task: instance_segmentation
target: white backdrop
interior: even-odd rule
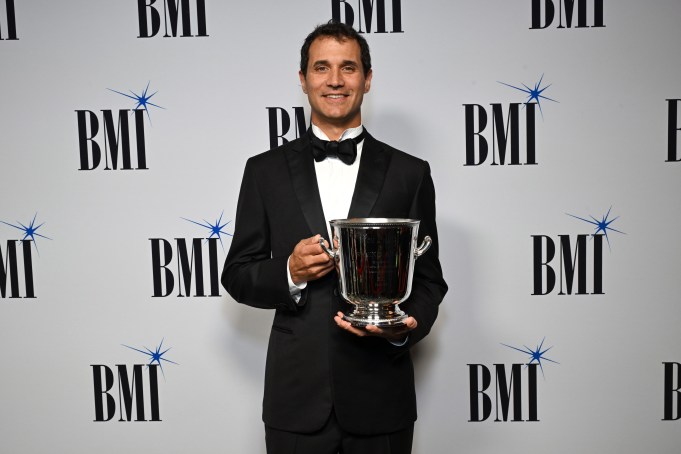
[[[669,99],[681,99],[680,1],[603,1],[603,27],[578,27],[576,11],[570,28],[558,28],[560,2],[555,0],[555,20],[543,29],[532,29],[532,1],[424,1],[385,2],[387,31],[394,30],[393,10],[400,11],[402,33],[365,33],[372,50],[374,76],[371,93],[365,98],[363,123],[374,136],[430,162],[436,187],[441,260],[450,289],[431,335],[414,350],[419,408],[414,453],[602,453],[679,452],[678,392],[664,389],[665,366],[673,369],[677,389],[681,364],[680,252],[679,162],[667,162]],[[222,216],[222,246],[217,246],[220,271],[227,249],[245,159],[270,147],[268,107],[282,107],[293,120],[287,139],[294,139],[294,107],[306,105],[297,76],[300,44],[315,25],[331,19],[333,1],[249,2],[205,0],[207,36],[164,37],[163,0],[143,8],[161,11],[160,32],[141,39],[137,1],[0,0],[0,246],[4,286],[0,307],[0,451],[9,453],[102,452],[264,452],[261,404],[265,354],[272,313],[238,305],[227,295],[178,297],[177,239],[207,238],[211,231],[194,223],[213,224]],[[533,295],[533,236],[545,235],[559,247],[561,235],[569,235],[573,250],[578,236],[596,234],[596,227],[574,217],[602,219],[610,211],[602,253],[603,294]],[[104,169],[80,170],[79,136],[93,131],[79,129],[77,111],[90,111],[99,118],[100,132],[93,139],[104,151],[103,112],[135,108],[137,102],[116,92],[141,94],[147,86],[152,97],[143,118],[147,169]],[[492,401],[492,415],[479,423],[471,413],[470,364],[490,369],[528,363],[531,356],[509,347],[532,350],[544,341],[536,395],[539,421],[494,421],[498,407],[494,383],[485,391]],[[158,376],[160,421],[120,421],[119,378],[110,391],[117,413],[110,421],[96,421],[95,401],[107,397],[94,389],[93,371],[148,363],[153,359],[139,351],[161,346],[163,373]],[[492,104],[501,104],[506,125],[510,103],[525,103],[529,95],[507,85],[532,88],[541,80],[542,96],[536,115],[536,165],[492,164]],[[479,104],[488,114],[489,159],[479,166],[466,166],[466,104]],[[175,288],[169,296],[153,296],[152,239],[164,239],[172,245]],[[20,243],[35,216],[30,272]],[[593,294],[593,239],[587,239],[588,292]],[[520,107],[520,162],[525,162],[525,108]],[[527,368],[522,368],[523,419],[527,419]],[[146,420],[150,417],[149,369],[144,369]],[[133,167],[137,167],[133,114],[129,117]],[[593,25],[597,1],[587,0],[587,25]],[[197,36],[196,0],[190,1],[192,34]],[[673,420],[664,420],[664,397],[673,402]],[[360,18],[358,0],[348,0],[356,21]],[[208,243],[202,242],[208,290]],[[11,244],[16,245],[17,271],[12,270]],[[26,275],[33,276],[33,299],[26,288]],[[372,31],[377,29],[378,4],[376,0]],[[18,277],[18,292],[12,293],[12,275]],[[16,25],[16,40],[9,32],[11,21]],[[559,256],[550,265],[560,273]]]

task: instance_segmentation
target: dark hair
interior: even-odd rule
[[[360,50],[360,56],[364,74],[366,76],[371,68],[371,58],[368,44],[364,37],[349,25],[331,20],[328,23],[319,25],[307,36],[301,48],[301,52],[300,69],[304,76],[306,76],[309,59],[309,50],[312,43],[315,39],[322,37],[332,37],[339,41],[354,40],[359,44]]]

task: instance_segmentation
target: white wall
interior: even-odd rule
[[[678,58],[680,2],[603,1],[603,27],[557,28],[558,18],[546,29],[531,29],[531,1],[401,1],[402,33],[366,34],[375,64],[372,91],[365,100],[364,123],[374,136],[430,162],[436,187],[442,263],[450,289],[433,332],[415,351],[419,407],[414,453],[526,453],[679,452],[679,421],[663,421],[664,363],[681,362],[679,292],[680,256],[679,162],[667,162],[668,99],[681,99],[681,66]],[[153,297],[151,239],[202,238],[210,233],[193,222],[233,221],[244,161],[269,147],[268,107],[284,107],[293,118],[293,107],[306,105],[297,76],[300,43],[313,26],[331,19],[332,1],[206,2],[207,37],[139,37],[137,2],[14,0],[17,40],[8,39],[6,4],[0,5],[0,249],[7,270],[8,242],[24,238],[18,223],[41,225],[31,253],[35,298],[11,298],[11,280],[0,303],[0,451],[16,453],[95,452],[265,452],[260,411],[266,345],[272,313],[237,305],[222,289],[220,297],[176,297]],[[546,235],[558,244],[560,235],[593,234],[595,227],[568,215],[601,218],[610,210],[611,229],[603,249],[603,295],[533,295],[533,235]],[[148,84],[154,106],[144,117],[146,170],[80,170],[77,110],[95,112],[102,123],[102,110],[134,109],[135,102],[112,91],[141,93]],[[529,362],[529,356],[505,346],[535,348],[543,339],[547,352],[538,376],[538,422],[494,422],[496,406],[488,420],[471,423],[469,364],[506,365]],[[161,342],[168,350],[159,381],[160,422],[96,422],[92,365],[145,365],[150,358],[125,346],[155,350]],[[533,86],[543,76],[546,97],[536,115],[536,165],[491,165],[491,103],[502,103],[505,121],[510,103],[525,102],[526,94],[500,83]],[[490,158],[481,166],[465,166],[465,104],[483,105],[490,117],[483,135],[490,141]],[[589,239],[588,288],[591,294],[594,240]],[[525,161],[525,110],[521,108],[521,159]],[[527,419],[527,369],[523,369],[523,419]],[[20,296],[25,296],[22,253],[18,253]],[[588,0],[588,24],[593,25],[594,1]],[[392,30],[391,1],[387,1],[387,29]],[[118,378],[110,394],[118,401]],[[220,269],[226,253],[218,246]],[[357,21],[358,0],[351,1]],[[495,401],[494,382],[487,393]],[[94,140],[104,146],[102,132]],[[225,252],[231,242],[223,235]]]

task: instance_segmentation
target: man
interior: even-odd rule
[[[317,27],[307,38],[301,49],[300,81],[311,107],[311,128],[303,137],[247,160],[236,215],[234,234],[221,281],[235,301],[256,307],[275,309],[267,356],[263,410],[268,454],[410,454],[416,410],[413,371],[409,350],[429,332],[447,289],[438,259],[438,241],[435,220],[435,196],[428,163],[383,144],[364,131],[361,120],[361,106],[364,94],[370,90],[372,75],[370,55],[366,40],[349,26],[332,22]],[[351,217],[387,217],[421,219],[419,236],[431,235],[433,247],[416,261],[411,297],[400,306],[410,315],[402,329],[356,328],[341,318],[352,307],[338,295],[338,278],[333,261],[320,247],[319,238],[329,241],[328,220]],[[349,146],[350,153],[333,156],[331,151]],[[354,141],[326,146],[322,141]]]

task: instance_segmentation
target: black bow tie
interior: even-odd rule
[[[356,147],[365,137],[365,130],[357,137],[340,141],[327,141],[319,139],[315,134],[311,132],[312,138],[313,154],[315,161],[319,162],[323,160],[328,156],[334,156],[347,165],[351,165],[355,161],[357,153]]]

